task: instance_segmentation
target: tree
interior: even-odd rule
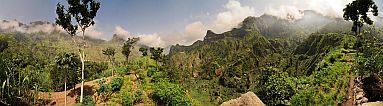
[[[96,17],[97,11],[98,11],[100,7],[100,3],[98,1],[94,0],[67,0],[68,4],[69,4],[68,9],[64,8],[64,5],[63,5],[59,3],[57,4],[56,13],[58,17],[54,20],[56,20],[56,24],[61,26],[68,34],[72,36],[72,38],[76,36],[77,35],[78,27],[82,32],[82,38],[85,43],[85,30],[89,27],[94,25],[95,23],[93,19]],[[80,101],[82,104],[83,94],[84,74],[84,67],[85,55],[84,50],[79,49],[79,52],[82,65],[81,71],[82,75],[81,80],[81,92]],[[85,44],[83,44],[83,49],[85,48]],[[72,22],[72,19],[74,19],[74,22]],[[77,42],[74,40],[73,38],[74,42]]]
[[[356,0],[346,5],[346,8],[343,9],[344,13],[343,16],[344,20],[349,21],[349,20],[353,21],[352,31],[355,32],[356,35],[360,33],[361,28],[362,28],[364,23],[371,25],[373,24],[373,21],[369,18],[367,13],[371,12],[374,16],[378,16],[378,8],[374,1],[372,0]]]
[[[56,80],[56,84],[61,85],[61,84],[59,83],[64,81],[65,101],[65,105],[66,105],[67,97],[66,88],[67,90],[67,84],[69,81],[71,85],[72,84],[75,85],[77,81],[77,71],[80,61],[77,56],[73,53],[65,53],[56,57],[55,60],[56,70],[52,70],[55,71],[51,73],[54,78],[55,79],[59,78],[58,79],[58,84]]]
[[[130,53],[131,53],[131,49],[133,49],[135,44],[139,41],[139,38],[138,38],[132,37],[134,38],[128,38],[127,42],[126,40],[122,48],[122,53],[126,58],[126,62],[128,62]]]
[[[153,47],[150,48],[150,53],[152,54],[151,59],[157,60],[156,61],[157,69],[158,71],[158,63],[162,57],[163,48],[158,47],[157,49]]]
[[[140,50],[138,51],[142,52],[142,54],[143,56],[147,56],[147,48],[142,47],[138,49]]]
[[[8,42],[4,40],[0,40],[0,52],[1,52],[7,48],[8,48]]]
[[[106,50],[102,50],[103,54],[107,56],[109,60],[112,64],[113,68],[112,73],[112,77],[114,74],[113,70],[114,72],[115,59],[114,54],[115,56],[115,49],[110,47],[109,46]]]

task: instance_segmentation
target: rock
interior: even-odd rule
[[[383,102],[381,101],[377,101],[379,102],[373,102],[363,103],[362,106],[383,106]]]
[[[356,104],[361,104],[361,100],[356,100]]]
[[[363,98],[363,95],[356,95],[356,100],[359,100]]]
[[[361,99],[362,104],[363,103],[367,103],[368,102],[368,98],[364,97]]]
[[[234,99],[228,101],[221,104],[220,106],[267,106],[252,92],[247,92],[246,94],[242,94],[241,97]]]
[[[356,96],[357,95],[362,95],[363,97],[364,93],[365,92],[357,92]]]
[[[359,88],[361,87],[356,87],[355,90],[357,92],[363,92],[363,89]]]

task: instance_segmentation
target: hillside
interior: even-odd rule
[[[285,104],[304,105],[310,104],[314,105],[323,104],[342,104],[347,92],[347,88],[352,88],[353,85],[348,86],[348,81],[353,81],[354,76],[352,69],[356,68],[355,61],[362,57],[355,55],[360,46],[359,38],[352,35],[352,31],[349,31],[350,22],[346,22],[341,19],[327,17],[311,11],[304,11],[305,15],[302,19],[295,20],[293,22],[268,15],[263,15],[259,17],[248,17],[241,23],[239,28],[234,28],[230,31],[218,34],[208,30],[205,37],[202,41],[197,41],[190,46],[172,45],[169,56],[169,67],[173,67],[170,73],[177,78],[171,77],[170,79],[182,84],[192,92],[196,93],[193,97],[200,98],[201,102],[209,102],[215,104],[219,104],[230,99],[238,97],[241,94],[250,91],[254,91],[261,99],[265,103],[271,105]],[[197,97],[197,95],[208,94],[209,100],[204,97]],[[381,36],[378,34],[373,36]]]
[[[234,102],[248,103],[245,99],[253,98],[261,104],[272,105],[290,105],[294,106],[309,105],[340,105],[361,104],[369,102],[383,101],[383,88],[381,71],[383,67],[382,42],[383,36],[378,21],[376,27],[367,26],[363,28],[363,32],[357,35],[350,31],[352,23],[339,18],[328,17],[311,10],[301,11],[302,18],[289,20],[267,14],[256,17],[250,16],[244,19],[237,27],[222,33],[216,33],[211,30],[207,30],[203,40],[199,40],[188,46],[176,44],[171,46],[169,54],[164,54],[163,48],[150,47],[146,45],[139,45],[135,42],[130,42],[128,60],[123,53],[123,45],[128,41],[117,34],[112,35],[112,39],[107,41],[86,36],[84,40],[80,36],[72,37],[59,30],[55,29],[56,25],[47,22],[37,21],[29,24],[17,23],[12,27],[0,27],[0,80],[2,84],[0,102],[12,105],[48,105],[52,104],[61,105],[65,103],[63,99],[66,95],[69,105],[103,105],[150,106],[154,105],[187,106],[193,105],[200,106],[212,106]],[[81,62],[78,54],[79,48],[85,41],[85,57],[84,73],[86,90],[92,92],[85,94],[85,103],[78,103],[78,87],[81,80]],[[109,47],[116,49],[112,55],[104,55],[102,51]],[[39,30],[46,27],[53,28],[49,31]],[[69,94],[64,93],[64,86],[67,86]],[[16,22],[3,20],[3,23]]]

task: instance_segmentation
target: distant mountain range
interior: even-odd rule
[[[210,30],[207,31],[206,35],[203,40],[199,40],[195,42],[190,46],[176,45],[171,46],[170,53],[173,53],[187,51],[199,45],[207,43],[216,42],[222,39],[230,37],[241,38],[250,33],[248,32],[258,32],[262,35],[267,38],[278,38],[291,39],[302,40],[306,38],[313,33],[345,33],[352,34],[351,30],[352,22],[343,20],[343,18],[337,18],[325,16],[321,14],[311,10],[302,11],[303,17],[299,19],[291,20],[286,19],[282,19],[276,16],[268,15],[270,14],[265,14],[259,17],[254,17],[250,16],[246,18],[239,25],[241,26],[238,28],[234,28],[230,31],[225,32],[220,34],[217,34]],[[375,17],[376,20],[374,25],[381,28],[383,19],[382,17]]]

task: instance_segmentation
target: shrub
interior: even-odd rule
[[[97,82],[99,86],[100,87],[96,89],[97,94],[99,99],[104,102],[105,101],[107,100],[112,93],[111,88],[107,83],[106,85],[106,80],[104,79],[100,79],[102,80],[98,80]]]
[[[190,106],[191,104],[191,100],[187,97],[185,92],[179,85],[171,83],[167,81],[159,81],[154,85],[153,100],[160,104],[166,105],[169,106]]]
[[[123,83],[124,82],[122,77],[114,77],[111,81],[110,83],[111,91],[119,91]]]
[[[123,93],[122,102],[123,106],[133,106],[134,104],[142,102],[143,98],[142,97],[142,90],[140,89],[133,92],[134,93],[129,93],[127,92]]]
[[[143,92],[143,91],[141,88],[137,90],[133,93],[134,103],[138,103],[143,101],[143,96],[142,98]]]
[[[76,101],[77,105],[76,103],[75,106],[95,106],[95,102],[93,100],[92,96],[86,95],[88,96],[85,96],[82,103],[79,103],[80,99],[79,97],[81,96],[77,96]]]
[[[100,63],[88,61],[86,61],[85,66],[84,73],[86,81],[87,80],[93,80],[101,77],[101,73],[105,70],[109,68],[108,67],[106,63]]]
[[[128,93],[123,93],[122,98],[122,102],[123,106],[132,106],[133,104],[133,100],[132,96]]]

